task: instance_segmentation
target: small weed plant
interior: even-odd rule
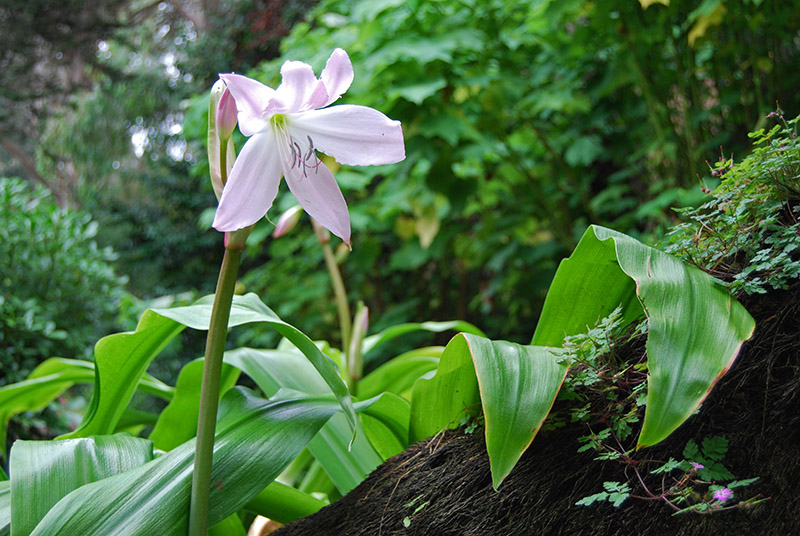
[[[647,397],[647,367],[643,347],[639,359],[623,359],[621,355],[637,355],[646,330],[646,323],[625,326],[618,308],[585,333],[566,338],[564,348],[568,351],[559,357],[572,363],[571,371],[559,396],[560,400],[567,402],[567,410],[552,413],[548,428],[563,427],[567,421],[585,423],[588,433],[580,437],[578,452],[596,451],[596,460],[619,462],[624,465],[627,480],[604,482],[602,491],[583,498],[575,504],[582,506],[590,506],[600,502],[609,502],[618,508],[629,498],[662,501],[677,514],[692,513],[706,514],[739,508],[750,508],[767,499],[756,496],[737,500],[742,488],[756,482],[759,478],[737,479],[722,463],[728,448],[728,440],[720,436],[704,438],[699,444],[693,440],[688,441],[679,460],[673,457],[666,461],[637,458],[635,446],[625,447],[626,442],[632,435]]]
[[[800,141],[797,135],[799,117],[786,121],[783,111],[779,108],[766,117],[779,121],[771,130],[760,129],[748,135],[753,139],[754,150],[747,158],[735,164],[732,155],[728,158],[722,157],[711,169],[712,176],[723,178],[715,192],[703,187],[713,198],[700,207],[678,210],[686,222],[673,227],[667,238],[666,251],[684,259],[728,283],[734,293],[764,293],[771,289],[784,289],[800,276],[800,254],[798,247],[800,204]]]

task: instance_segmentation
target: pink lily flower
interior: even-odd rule
[[[343,195],[332,174],[319,158],[316,150],[332,156],[343,165],[378,165],[398,162],[406,157],[400,123],[369,107],[353,105],[328,106],[339,98],[349,87],[353,79],[353,67],[345,50],[336,49],[329,58],[320,78],[316,78],[310,65],[302,62],[286,61],[281,68],[282,82],[275,90],[255,80],[236,74],[221,74],[236,103],[240,132],[249,137],[238,156],[223,190],[213,225],[218,231],[227,232],[245,228],[255,223],[267,213],[277,195],[281,177],[285,177],[288,187],[305,211],[349,246],[351,235],[349,213]]]

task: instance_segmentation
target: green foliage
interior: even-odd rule
[[[278,475],[281,470],[298,454],[319,428],[340,406],[334,398],[316,398],[288,394],[269,400],[260,399],[240,388],[227,392],[221,412],[215,449],[216,459],[211,496],[210,524],[215,524],[242,507]],[[79,488],[67,495],[41,519],[32,534],[70,534],[112,531],[117,534],[137,534],[146,533],[170,535],[185,534],[195,441],[189,441],[167,453],[133,469]],[[38,499],[26,493],[15,494],[12,509],[24,511],[30,501]],[[37,480],[60,479],[60,473],[49,471],[36,475]],[[66,449],[72,442],[65,441],[51,443],[51,449]],[[17,452],[12,450],[11,466],[15,468]],[[66,459],[66,466],[81,467],[79,463]],[[25,486],[27,481],[22,479],[18,485]],[[16,476],[12,469],[12,484]]]
[[[424,374],[430,364],[411,357],[435,357],[430,349],[397,358],[404,371],[395,386],[379,368],[370,388],[390,391],[369,400],[353,403],[334,363],[343,355],[325,343],[316,343],[279,318],[253,295],[235,296],[229,326],[264,321],[288,340],[272,352],[244,349],[229,353],[224,360],[248,374],[268,396],[281,388],[271,400],[260,400],[239,389],[229,389],[223,398],[215,463],[210,520],[219,523],[262,493],[273,478],[295,458],[307,472],[303,482],[292,476],[300,494],[309,483],[319,490],[327,480],[342,493],[354,487],[383,458],[463,418],[466,410],[482,408],[494,487],[507,476],[543,424],[572,363],[578,370],[601,363],[601,355],[613,356],[616,332],[623,321],[649,312],[649,339],[658,338],[657,347],[647,346],[650,363],[671,347],[672,353],[660,363],[667,375],[658,380],[668,386],[686,383],[678,363],[685,367],[675,333],[686,333],[686,322],[694,323],[698,309],[712,318],[721,340],[715,343],[716,354],[698,351],[690,339],[691,354],[701,356],[706,391],[713,383],[730,347],[747,328],[749,317],[729,300],[723,313],[716,305],[719,285],[697,269],[675,265],[656,251],[613,231],[594,226],[556,277],[535,339],[555,337],[559,330],[548,322],[568,327],[560,333],[573,333],[580,320],[609,309],[606,300],[580,301],[586,277],[595,277],[594,284],[608,290],[606,298],[642,299],[638,310],[625,302],[585,338],[573,337],[567,355],[553,348],[492,341],[476,334],[458,334],[444,350],[435,373],[416,379],[409,403],[391,392],[404,392],[410,376]],[[112,525],[124,534],[145,530],[168,534],[183,533],[193,453],[192,428],[173,426],[175,434],[165,439],[163,429],[175,421],[175,412],[189,413],[196,390],[197,363],[188,364],[168,411],[162,412],[153,435],[162,445],[175,447],[170,452],[126,472],[78,487],[58,502],[37,507],[34,534],[84,532]],[[110,335],[96,344],[95,395],[82,424],[71,437],[112,433],[123,421],[123,412],[148,364],[185,326],[207,330],[212,307],[210,296],[190,306],[145,311],[135,332]],[[463,322],[401,324],[360,341],[363,350],[373,350],[415,330],[477,329]],[[655,414],[656,425],[649,438],[668,435],[677,423],[658,428],[659,414],[684,414],[698,402],[679,396],[666,406],[648,399],[647,417]],[[584,505],[606,499],[618,507],[631,493],[626,483],[607,483],[604,491],[584,500]],[[658,327],[664,311],[652,303],[677,302],[677,331]],[[719,462],[727,446],[717,441],[704,441],[699,456],[709,464]],[[19,460],[11,450],[12,484],[26,490],[31,479],[23,475],[15,484]],[[596,436],[597,442],[624,435],[623,428],[612,426]],[[553,312],[552,303],[572,302],[571,317]],[[64,471],[35,471],[37,481],[46,482]],[[10,512],[21,509],[27,493],[15,493]],[[598,274],[596,266],[616,261],[616,270]],[[592,388],[592,374],[584,371],[577,382]],[[267,475],[261,480],[243,477],[252,471]],[[630,453],[617,451],[615,459],[628,462]],[[316,461],[298,456],[306,446]],[[64,378],[56,377],[53,389],[63,389]],[[353,426],[365,432],[352,441]],[[571,295],[566,276],[578,290]],[[67,459],[64,467],[75,470],[75,463]],[[643,284],[643,269],[650,281]],[[633,283],[637,293],[626,290]],[[659,383],[651,381],[651,392]],[[721,466],[709,465],[717,473]]]
[[[590,506],[597,502],[606,501],[611,502],[614,507],[619,507],[630,497],[631,489],[627,483],[613,482],[608,481],[603,483],[604,491],[598,493],[584,498],[577,502],[576,505],[581,506]]]
[[[88,410],[80,427],[66,436],[76,438],[112,433],[119,422],[123,411],[133,395],[138,380],[158,353],[187,326],[195,329],[208,330],[214,296],[206,296],[190,306],[145,311],[135,332],[118,333],[105,337],[97,343],[95,351],[96,372],[94,393]],[[255,322],[265,322],[290,340],[312,363],[330,389],[342,403],[351,424],[355,422],[350,396],[330,361],[313,342],[297,329],[281,320],[254,295],[234,296],[228,326],[234,326]]]
[[[709,438],[705,438],[702,442],[702,447],[699,447],[694,441],[690,440],[687,444],[683,452],[683,456],[690,462],[694,462],[703,465],[703,468],[697,470],[698,474],[703,480],[724,482],[733,479],[733,476],[728,469],[723,466],[721,462],[727,452],[728,442],[726,438],[719,436]]]
[[[435,375],[421,378],[415,383],[411,399],[410,441],[414,442],[430,436],[445,428],[454,426],[465,417],[482,410],[486,425],[486,443],[490,461],[493,485],[496,489],[512,469],[540,429],[551,408],[568,369],[567,364],[554,359],[550,348],[525,346],[503,341],[492,341],[475,335],[459,334],[446,346]]]
[[[7,451],[5,447],[7,426],[9,419],[18,413],[38,411],[45,407],[69,388],[76,384],[94,384],[96,373],[94,364],[88,361],[59,358],[50,358],[39,365],[25,380],[0,387],[0,457],[5,458]],[[138,380],[136,389],[166,400],[172,397],[173,389],[149,375],[145,375]]]
[[[646,375],[647,364],[644,360],[629,362],[619,358],[620,349],[631,351],[646,332],[646,323],[641,322],[635,330],[621,322],[621,308],[617,308],[608,316],[584,333],[566,337],[564,343],[565,352],[558,357],[572,364],[570,372],[558,397],[567,404],[567,415],[551,414],[547,425],[552,428],[562,427],[568,422],[588,423],[591,433],[578,439],[581,444],[578,453],[592,449],[599,452],[598,458],[606,459],[610,458],[617,459],[622,455],[617,451],[604,448],[607,440],[612,436],[620,442],[626,442],[641,417],[641,409],[645,404],[647,393]]]
[[[20,441],[14,444],[11,454],[10,472],[13,476],[12,487],[11,522],[14,528],[14,534],[26,535],[31,533],[39,522],[65,495],[82,486],[137,467],[153,459],[153,447],[151,442],[124,434],[104,436],[65,442]]]
[[[4,372],[0,385],[21,380],[40,362],[55,355],[86,357],[92,342],[113,325],[124,279],[116,275],[112,263],[116,257],[111,248],[99,248],[95,241],[99,226],[84,212],[63,210],[58,207],[50,194],[19,179],[0,178],[0,240],[3,244],[3,259],[0,263],[0,368]]]
[[[656,233],[674,218],[669,207],[695,205],[703,200],[695,179],[703,171],[697,164],[723,142],[739,153],[746,133],[776,97],[787,106],[798,102],[789,80],[799,76],[785,57],[797,58],[797,44],[791,45],[798,9],[777,1],[757,5],[743,0],[697,3],[678,0],[644,9],[638,3],[473,1],[395,2],[325,0],[281,43],[283,55],[249,73],[274,86],[284,59],[310,61],[318,70],[333,47],[345,48],[354,62],[355,81],[341,101],[373,106],[403,123],[408,158],[393,168],[345,169],[336,174],[350,206],[356,243],[346,262],[346,277],[373,314],[387,325],[417,318],[463,318],[480,324],[494,337],[526,341],[557,258],[568,254],[590,221],[636,235]],[[244,280],[250,289],[264,296],[282,316],[307,318],[314,337],[328,338],[335,314],[322,287],[321,258],[308,225],[264,248],[264,265],[250,270]],[[769,21],[776,34],[786,36],[779,54],[762,26],[754,20]],[[278,199],[272,218],[294,203],[289,199]],[[742,52],[743,38],[754,45]],[[721,5],[722,18],[712,16]]]
[[[727,371],[743,343],[753,333],[754,321],[743,307],[731,298],[726,289],[716,280],[700,270],[620,233],[597,226],[591,226],[572,255],[563,261],[554,279],[532,341],[534,345],[561,346],[564,337],[579,333],[620,306],[622,321],[626,323],[642,318],[646,313],[648,328],[647,349],[648,388],[646,410],[638,447],[648,446],[663,440],[695,411],[719,377]]]
[[[759,129],[751,134],[754,146],[753,152],[743,160],[736,163],[723,157],[714,166],[713,173],[724,177],[718,188],[713,192],[711,200],[697,208],[679,211],[686,222],[674,227],[667,237],[668,250],[729,283],[732,292],[764,293],[771,289],[784,289],[800,277],[800,258],[797,239],[800,228],[798,221],[800,214],[800,188],[797,179],[800,174],[800,140],[797,135],[799,117],[788,121],[783,120],[783,112],[779,109],[769,115],[778,118],[778,124],[769,130]]]
[[[417,379],[411,398],[410,440],[419,440],[455,424],[481,407],[486,423],[486,441],[495,489],[503,481],[538,432],[565,380],[564,398],[579,401],[571,419],[601,423],[605,429],[585,437],[579,450],[598,449],[601,459],[629,459],[629,454],[622,446],[638,421],[647,372],[646,410],[636,449],[662,441],[691,416],[754,330],[753,318],[713,278],[627,236],[604,228],[592,225],[570,258],[564,260],[555,277],[531,345],[524,346],[461,333],[446,346],[435,375]],[[619,363],[612,352],[621,327],[647,316],[647,362]],[[609,311],[609,315],[582,336],[583,326]],[[617,443],[611,449],[606,444],[611,438]],[[594,401],[586,395],[595,391]],[[624,500],[620,494],[613,502]],[[567,367],[575,367],[570,376]]]
[[[728,509],[750,507],[763,501],[759,496],[726,504],[733,495],[732,489],[747,486],[759,480],[758,477],[738,480],[723,466],[721,462],[727,451],[728,442],[724,437],[717,436],[703,439],[701,448],[691,439],[687,444],[683,453],[684,459],[680,461],[670,458],[666,463],[648,459],[638,460],[626,453],[617,452],[618,456],[610,458],[627,465],[627,470],[634,473],[645,496],[636,497],[663,502],[673,510],[674,515],[692,512],[705,514]],[[633,493],[628,482],[606,482],[602,485],[606,490],[581,499],[576,505],[589,506],[602,501],[612,502],[615,506],[619,506]],[[655,463],[661,463],[656,468],[649,470],[649,475],[655,475],[654,481],[660,481],[660,490],[652,491],[648,487],[642,469]],[[602,444],[597,450],[605,448],[611,450],[615,448]],[[679,471],[679,477],[673,476],[675,471]],[[607,434],[601,441],[608,439]]]

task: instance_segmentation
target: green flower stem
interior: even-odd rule
[[[226,248],[220,271],[211,317],[207,340],[202,382],[190,509],[189,536],[205,536],[207,531],[211,472],[215,429],[220,389],[221,370],[230,313],[237,275],[242,252],[238,249]]]
[[[322,247],[325,260],[328,271],[331,278],[338,313],[341,335],[341,347],[346,356],[350,345],[350,337],[352,329],[351,313],[343,279],[330,244],[330,236],[327,230],[312,218],[312,224],[319,243]],[[348,386],[352,387],[352,380],[348,375]]]

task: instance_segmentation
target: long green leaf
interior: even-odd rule
[[[62,497],[86,484],[97,481],[142,465],[153,458],[153,447],[150,441],[124,434],[57,441],[16,441],[11,449],[9,469],[11,476],[11,516],[12,536],[27,536]]]
[[[647,314],[649,327],[647,345],[649,375],[647,405],[643,426],[637,447],[645,447],[660,442],[693,414],[722,375],[727,372],[738,354],[742,344],[751,337],[755,327],[754,320],[721,283],[699,269],[689,266],[666,254],[615,231],[598,227],[593,230],[599,240],[613,240],[620,266],[637,283],[637,293]]]
[[[412,395],[411,417],[412,441],[431,435],[453,423],[480,399],[485,419],[485,432],[494,488],[498,487],[530,444],[549,412],[567,372],[567,365],[557,360],[553,349],[533,346],[524,346],[503,341],[493,341],[470,334],[458,334],[446,347],[436,374],[432,378],[418,380]]]
[[[241,520],[237,514],[232,514],[208,529],[207,536],[246,536],[247,532],[244,527]]]
[[[129,407],[123,413],[115,429],[115,433],[129,433],[132,435],[137,435],[146,427],[155,425],[159,417],[158,413],[147,411],[134,409]]]
[[[370,398],[385,392],[390,392],[408,399],[412,388],[417,379],[436,369],[442,354],[444,347],[437,346],[417,349],[402,354],[391,359],[368,374],[357,383],[357,393],[360,398]]]
[[[361,414],[362,424],[370,443],[384,461],[408,448],[408,439],[410,415],[410,404],[404,399],[389,392],[385,392],[378,396],[378,400]]]
[[[341,404],[345,415],[353,430],[355,430],[356,420],[349,391],[332,361],[318,348],[314,342],[298,329],[282,320],[254,294],[252,293],[242,296],[235,296],[232,305],[229,324],[231,326],[255,322],[264,322],[291,342],[311,363]],[[208,329],[213,301],[213,296],[206,296],[191,306],[154,310],[159,314],[172,319],[194,329]]]
[[[340,404],[333,398],[309,397],[295,393],[285,393],[270,400],[258,399],[239,387],[228,391],[223,399],[214,451],[209,518],[209,524],[216,524],[242,507],[266,487],[303,448],[330,416],[340,410]],[[188,528],[188,511],[195,442],[191,440],[140,467],[82,487],[66,496],[53,507],[32,533],[36,536],[91,534],[182,536]]]
[[[5,459],[6,432],[8,420],[16,414],[28,411],[37,411],[45,407],[65,391],[77,383],[93,383],[95,376],[94,363],[80,360],[61,358],[51,358],[38,365],[25,381],[0,387],[0,450]],[[164,384],[151,376],[146,375],[140,379],[136,388],[140,391],[168,400],[172,397],[173,388]]]
[[[587,332],[587,326],[594,326],[600,320],[606,317],[618,306],[623,305],[623,321],[627,323],[644,317],[642,306],[636,298],[636,284],[622,270],[617,262],[613,242],[598,242],[590,226],[570,257],[561,261],[550,287],[531,344],[538,346],[561,347],[565,337]]]
[[[10,481],[6,480],[0,482],[0,536],[7,536],[10,534],[11,512],[11,496]]]
[[[276,481],[274,481],[254,497],[245,505],[244,509],[284,524],[314,513],[328,504],[299,490]]]
[[[352,430],[343,415],[336,415],[321,429],[319,433],[308,445],[308,449],[320,463],[339,491],[344,494],[354,488],[373,470],[384,460],[363,434],[358,434],[351,446]],[[329,389],[316,369],[297,352],[274,350],[259,350],[244,348],[226,352],[224,361],[239,368],[253,379],[268,397],[282,387],[319,395],[328,393]]]
[[[414,443],[432,436],[445,428],[458,426],[459,422],[469,415],[476,414],[480,408],[480,397],[474,363],[470,359],[466,338],[459,334],[452,339],[445,348],[435,374],[430,373],[417,380],[412,391],[409,433],[409,442]]]
[[[202,298],[190,306],[167,309],[154,309],[145,311],[135,331],[111,335],[99,340],[95,348],[96,375],[94,393],[88,410],[79,429],[62,437],[67,438],[107,434],[112,432],[130,400],[137,382],[157,354],[185,327],[201,330],[208,329],[214,296],[210,295]],[[293,342],[315,366],[339,400],[350,422],[355,428],[355,415],[350,397],[346,387],[328,358],[300,331],[281,320],[253,294],[234,297],[228,326],[232,327],[253,322],[265,322]]]
[[[458,320],[450,321],[435,322],[431,321],[419,323],[407,323],[395,325],[385,329],[379,333],[366,337],[362,344],[362,354],[366,355],[367,353],[396,338],[411,333],[418,331],[427,331],[433,333],[440,333],[446,331],[452,331],[470,333],[485,337],[485,334],[477,327],[465,321]]]
[[[556,360],[551,348],[520,345],[503,341],[493,341],[467,334],[463,334],[476,369],[485,421],[486,446],[490,459],[493,484],[496,489],[508,474],[535,437],[551,409],[568,369],[567,364]]]
[[[144,374],[151,361],[184,327],[178,323],[148,310],[142,316],[135,332],[120,333],[107,336],[99,340],[95,346],[95,363],[96,371],[93,395],[88,409],[80,426],[73,432],[62,436],[62,438],[76,438],[111,434],[132,396],[139,380]]]
[[[149,438],[153,441],[155,448],[168,451],[196,436],[199,410],[200,392],[203,369],[203,359],[197,359],[185,365],[180,371],[175,389],[175,395],[170,403],[161,413]],[[223,364],[220,389],[220,396],[235,385],[239,375],[239,370],[229,365]]]
[[[638,442],[639,448],[662,441],[694,412],[716,382],[731,366],[743,342],[751,336],[754,329],[754,321],[742,306],[732,298],[721,283],[695,267],[686,265],[666,254],[615,231],[592,225],[587,231],[570,258],[562,261],[547,297],[533,340],[533,344],[560,346],[565,336],[578,334],[620,305],[624,308],[624,319],[633,320],[646,314],[648,322],[647,352],[649,372],[647,405],[643,427]]]

